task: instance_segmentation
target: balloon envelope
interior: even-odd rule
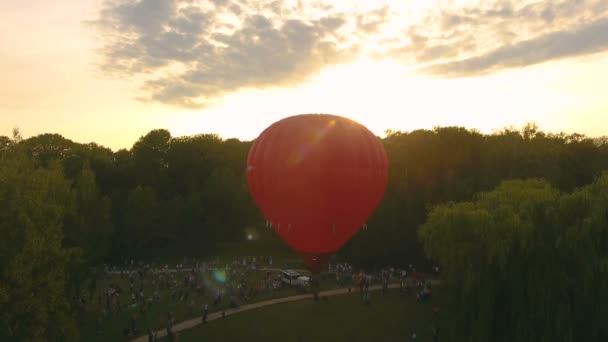
[[[253,144],[249,152],[247,163],[247,180],[252,197],[272,227],[292,249],[305,255],[305,262],[313,274],[321,270],[319,264],[327,261],[327,256],[335,252],[361,228],[379,204],[386,188],[388,176],[388,163],[386,153],[380,140],[364,126],[352,120],[339,116],[324,114],[304,114],[286,118],[276,122],[263,131]]]

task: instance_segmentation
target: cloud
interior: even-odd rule
[[[387,4],[381,8],[358,14],[356,17],[357,31],[365,35],[373,34],[378,33],[381,29],[383,24],[386,24],[389,13],[390,8]]]
[[[342,7],[338,10],[326,0],[305,1],[301,0],[105,0],[96,20],[87,23],[100,38],[100,67],[104,74],[129,79],[142,85],[138,99],[191,108],[200,108],[215,104],[222,96],[247,88],[267,88],[300,84],[329,66],[351,62],[364,55],[397,61],[404,65],[417,67],[420,73],[443,77],[465,77],[603,51],[608,49],[608,0],[559,0],[537,1],[511,0],[484,0],[469,6],[457,6],[455,1],[438,1],[439,5],[413,18],[410,11],[380,4],[376,8],[364,10]]]
[[[102,67],[105,72],[120,77],[142,77],[142,99],[193,108],[198,108],[213,104],[218,97],[248,87],[262,88],[300,83],[327,66],[350,61],[357,56],[358,47],[356,43],[349,43],[348,34],[339,32],[348,22],[346,14],[329,11],[326,5],[321,15],[310,14],[317,8],[304,8],[302,2],[274,1],[263,3],[242,1],[233,3],[223,0],[204,2],[181,0],[106,1],[97,20],[89,23],[102,37],[102,47],[99,52],[103,60]]]
[[[512,45],[506,45],[482,55],[461,60],[437,64],[423,69],[422,72],[438,75],[452,77],[469,76],[486,74],[501,69],[522,67],[562,58],[580,56],[608,50],[608,18],[604,18],[582,27],[575,31],[564,31],[549,33],[533,39],[522,41]]]
[[[608,4],[605,0],[555,1],[532,2],[503,0],[491,2],[481,2],[478,6],[454,8],[442,8],[429,14],[417,24],[409,27],[403,38],[406,43],[388,50],[388,55],[399,60],[421,64],[420,72],[442,77],[461,77],[485,74],[503,69],[523,67],[558,59],[579,56],[608,50],[608,28],[606,20],[608,13]]]

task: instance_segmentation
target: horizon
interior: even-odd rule
[[[25,137],[54,132],[79,143],[94,142],[115,150],[131,147],[139,138],[154,128],[165,128],[174,136],[216,134],[226,139],[252,140],[273,122],[300,113],[328,113],[345,116],[362,124],[381,137],[386,130],[409,131],[449,126],[466,127],[486,134],[508,127],[521,127],[532,121],[547,133],[574,132],[593,137],[608,136],[608,99],[602,90],[608,88],[608,26],[608,3],[600,0],[543,2],[519,1],[412,2],[397,4],[361,0],[305,3],[290,0],[257,2],[197,1],[73,0],[55,4],[40,0],[25,3],[9,0],[0,5],[0,92],[6,96],[0,101],[0,135],[10,136],[12,127],[19,127]]]
[[[553,132],[545,130],[534,122],[530,122],[519,127],[512,125],[493,129],[489,132],[485,132],[478,129],[455,125],[445,126],[435,126],[428,128],[415,128],[411,130],[399,130],[387,129],[381,134],[377,134],[372,131],[378,138],[383,139],[387,138],[387,132],[395,133],[395,132],[408,134],[420,130],[427,130],[432,131],[439,128],[447,128],[452,127],[463,128],[472,132],[477,132],[483,135],[487,135],[500,134],[502,131],[507,130],[522,132],[527,125],[534,125],[538,132],[542,132],[548,135],[569,135],[582,134],[585,138],[594,139],[608,138],[608,134],[593,136],[578,132],[567,132],[563,131],[557,132]],[[45,132],[34,135],[27,135],[23,133],[20,127],[16,126],[13,128],[17,129],[21,138],[25,140],[46,134],[58,134],[68,140],[78,144],[84,144],[95,143],[101,147],[110,149],[113,153],[123,149],[130,150],[137,141],[153,130],[166,130],[166,128],[158,127],[149,129],[151,130],[144,133],[127,146],[115,148],[96,141],[80,141],[56,132]],[[237,139],[242,142],[250,142],[256,139],[262,130],[256,136],[250,139],[244,139],[237,137],[226,137],[214,132],[204,132],[180,135],[175,135],[171,134],[171,139],[186,137],[193,137],[199,135],[217,135],[221,140]],[[12,133],[3,136],[11,138]],[[328,114],[326,113],[306,113],[309,114]]]

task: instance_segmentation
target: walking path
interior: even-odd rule
[[[192,268],[190,267],[188,268],[177,269],[173,268],[165,269],[164,268],[158,269],[153,269],[149,271],[152,273],[170,273],[187,272],[191,272]],[[274,272],[278,272],[286,269],[282,268],[272,268],[262,267],[255,269],[255,271]],[[138,272],[135,270],[123,270],[125,271],[117,270],[111,270],[106,273],[113,274],[120,274],[124,272],[125,274],[134,273]],[[215,268],[207,268],[207,271],[222,270],[227,270],[231,269],[230,267],[226,268],[227,267],[217,267]],[[309,271],[305,269],[289,269],[306,275]],[[195,268],[197,271],[200,270],[200,266],[199,268]]]
[[[226,317],[237,313],[251,310],[271,305],[313,298],[313,294],[303,294],[286,297],[273,299],[245,305],[238,308],[225,310]],[[199,317],[178,323],[173,326],[173,330],[175,333],[192,328],[201,324],[202,324],[202,317]],[[331,296],[348,294],[349,292],[347,287],[319,292],[319,296]],[[207,321],[212,321],[217,319],[221,319],[221,311],[217,312],[211,313],[207,316]],[[132,340],[131,342],[146,342],[149,336],[145,335]],[[166,329],[156,331],[156,338],[166,337]],[[383,289],[381,285],[374,285],[369,287],[369,291],[375,291]],[[388,284],[388,288],[400,288],[398,283]],[[359,292],[358,291],[356,286],[351,287],[353,293]],[[434,283],[437,281],[431,281]]]

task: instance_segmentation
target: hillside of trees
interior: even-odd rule
[[[223,140],[219,136],[210,134],[173,138],[168,131],[159,129],[142,136],[129,150],[123,149],[116,152],[94,143],[79,144],[56,134],[44,134],[27,139],[0,137],[0,151],[4,161],[9,154],[18,154],[36,169],[49,170],[53,168],[65,178],[71,193],[70,202],[63,220],[64,247],[80,247],[90,262],[120,262],[126,258],[159,257],[174,254],[200,256],[216,254],[221,243],[243,240],[246,229],[266,232],[264,219],[257,209],[248,192],[245,176],[246,157],[252,142],[233,139]],[[447,127],[409,132],[388,131],[383,141],[389,160],[389,184],[383,201],[368,223],[368,229],[360,231],[340,254],[365,265],[382,264],[389,260],[396,263],[424,262],[424,255],[416,235],[417,229],[426,219],[429,208],[444,202],[470,200],[478,192],[491,190],[505,179],[543,178],[560,191],[569,191],[590,183],[608,167],[608,139],[593,139],[577,134],[545,134],[531,123],[521,130],[507,129],[488,136],[459,127]]]
[[[207,256],[221,254],[225,245],[244,240],[247,231],[255,231],[275,239],[249,195],[245,177],[246,157],[252,142],[221,138],[211,134],[174,138],[167,130],[157,129],[143,136],[129,149],[114,151],[94,143],[79,144],[57,134],[44,134],[23,140],[17,129],[11,137],[0,136],[0,270],[0,340],[13,336],[45,336],[51,340],[68,340],[77,333],[69,315],[70,305],[68,300],[83,284],[90,270],[102,263],[121,263],[126,259],[164,258],[174,256]],[[414,263],[422,268],[429,262],[418,236],[419,227],[425,223],[432,207],[446,203],[476,200],[477,193],[490,191],[506,180],[537,178],[556,191],[571,192],[593,182],[608,168],[608,138],[588,138],[579,134],[546,134],[531,124],[520,130],[507,129],[488,135],[458,127],[447,127],[409,132],[388,131],[383,141],[389,158],[389,184],[384,199],[368,224],[368,229],[360,231],[340,252],[340,256],[357,265],[368,267]],[[435,261],[444,262],[446,257],[427,246],[426,251]],[[30,327],[52,327],[42,332]],[[31,307],[37,307],[36,315],[31,314]]]

